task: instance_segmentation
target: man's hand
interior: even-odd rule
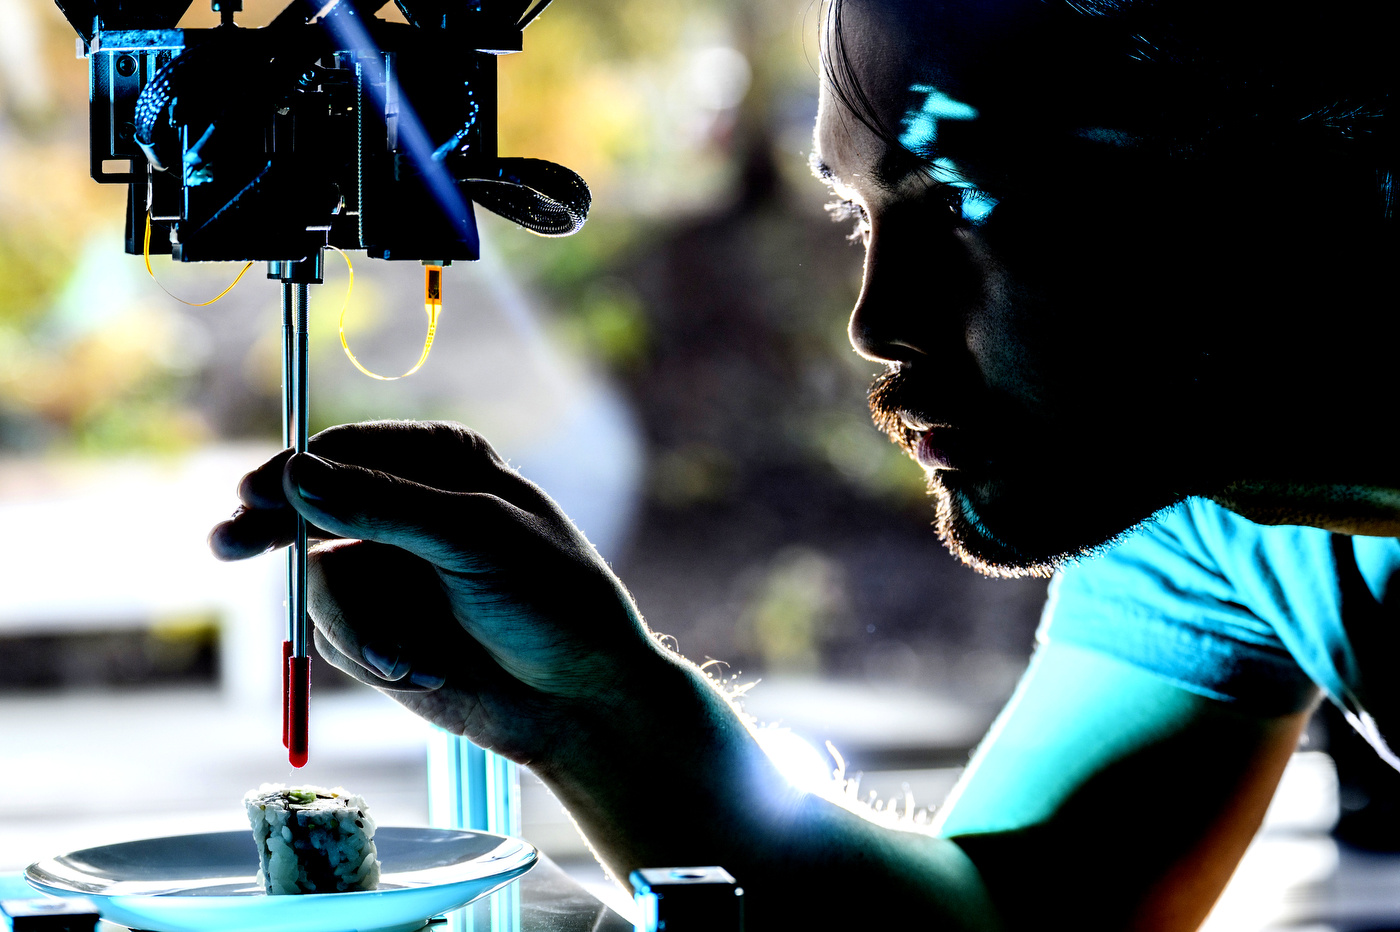
[[[298,512],[312,524],[308,599],[318,648],[332,663],[437,724],[529,766],[550,786],[616,877],[650,864],[721,863],[744,882],[751,929],[854,927],[919,912],[932,928],[991,930],[997,926],[974,866],[954,844],[926,836],[886,830],[828,802],[796,791],[773,766],[738,715],[695,667],[656,646],[617,577],[545,493],[509,469],[482,438],[460,426],[443,423],[378,422],[333,428],[312,438],[309,454],[281,453],[243,479],[238,492],[245,507],[211,533],[211,546],[222,559],[244,559],[290,543]]]
[[[580,724],[616,712],[639,692],[638,672],[665,664],[623,587],[589,543],[544,492],[509,468],[480,435],[451,423],[373,422],[332,428],[311,438],[309,454],[282,452],[243,478],[238,491],[244,507],[210,533],[211,548],[223,560],[243,559],[291,543],[297,512],[306,518],[318,543],[310,551],[308,603],[318,649],[334,666],[390,695],[434,723],[525,763],[561,751]]]

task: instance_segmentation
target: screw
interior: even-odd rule
[[[137,66],[135,59],[129,55],[123,55],[118,58],[116,64],[116,69],[119,75],[123,77],[130,77],[135,73]]]

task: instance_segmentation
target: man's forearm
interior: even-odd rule
[[[974,865],[953,842],[883,827],[818,796],[798,791],[781,775],[728,704],[694,668],[663,657],[633,694],[645,696],[620,715],[592,722],[574,734],[558,756],[534,768],[562,800],[606,865],[621,879],[637,867],[721,864],[744,884],[751,929],[863,926],[887,913],[904,918],[922,909],[933,928],[994,929],[998,923]]]

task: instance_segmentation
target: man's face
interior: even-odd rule
[[[888,367],[871,392],[876,422],[925,467],[937,505],[939,531],[956,555],[991,573],[1044,572],[1064,559],[1103,544],[1167,504],[1211,485],[1226,468],[1197,386],[1214,314],[1231,300],[1229,254],[1203,228],[1201,192],[1152,161],[1129,125],[1118,88],[1085,86],[1083,69],[1093,69],[1044,22],[1046,5],[1032,0],[962,4],[892,0],[849,0],[842,9],[841,46],[827,41],[828,70],[844,82],[845,102],[823,80],[814,163],[839,197],[853,203],[866,251],[863,289],[849,325],[855,350]],[[865,123],[853,111],[854,87],[869,104]]]

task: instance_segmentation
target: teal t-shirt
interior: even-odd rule
[[[1378,606],[1393,606],[1400,595],[1400,539],[1371,537],[1344,538],[1310,527],[1259,525],[1205,499],[1193,498],[1163,512],[1105,552],[1065,568],[1053,579],[1039,638],[1066,642],[1108,653],[1202,695],[1239,704],[1264,715],[1288,714],[1306,707],[1318,688],[1348,709],[1356,710],[1376,696],[1375,677],[1367,697],[1344,615],[1344,602],[1354,614],[1357,596],[1347,597],[1347,574],[1359,569],[1365,597]],[[1355,555],[1355,570],[1343,565],[1350,557],[1338,554],[1339,541]]]

